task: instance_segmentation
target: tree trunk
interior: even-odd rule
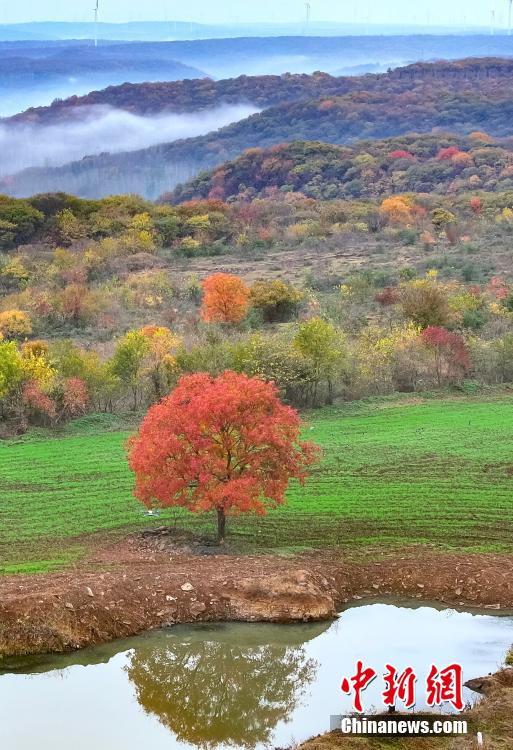
[[[217,515],[218,537],[218,544],[223,545],[225,541],[226,517],[225,512],[223,508],[217,508]]]

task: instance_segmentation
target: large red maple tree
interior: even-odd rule
[[[297,412],[280,401],[276,387],[271,383],[228,371],[215,378],[203,373],[183,376],[171,394],[149,410],[137,434],[129,441],[129,464],[135,475],[135,496],[148,507],[181,506],[193,512],[215,511],[217,515],[218,541],[224,543],[227,514],[251,512],[263,515],[267,508],[283,503],[290,478],[304,482],[309,466],[317,459],[318,449],[312,443],[300,441],[301,421]]]

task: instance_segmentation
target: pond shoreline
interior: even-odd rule
[[[510,746],[513,729],[513,668],[506,667],[493,674],[467,681],[466,686],[483,697],[472,708],[468,708],[457,717],[468,722],[469,734],[449,737],[394,738],[393,743],[396,750],[421,747],[425,750],[474,750],[477,746],[476,734],[478,730],[482,733],[487,750],[499,750]],[[376,748],[376,738],[356,737],[342,734],[339,730],[316,736],[300,744],[297,750],[351,750],[355,749],[364,750]],[[389,713],[382,718],[391,718]]]
[[[0,657],[70,651],[136,635],[144,631],[180,623],[224,621],[295,622],[329,620],[345,607],[374,600],[398,600],[482,611],[491,614],[505,613],[513,608],[513,556],[492,554],[449,554],[418,548],[406,550],[400,554],[384,553],[368,561],[354,561],[338,550],[303,553],[292,556],[223,554],[221,550],[198,551],[178,545],[173,538],[133,535],[123,540],[100,548],[86,561],[72,569],[53,574],[7,576],[0,579]]]

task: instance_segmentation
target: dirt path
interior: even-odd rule
[[[236,556],[195,545],[191,546],[165,534],[148,536],[136,535],[99,549],[91,558],[76,568],[63,573],[33,576],[13,576],[0,578],[0,654],[8,655],[70,650],[133,635],[146,630],[181,622],[237,620],[282,622],[327,619],[345,605],[363,600],[389,597],[495,610],[513,610],[513,557],[489,554],[472,556],[435,553],[417,549],[393,556],[383,554],[382,559],[358,563],[339,552],[319,552],[288,557],[272,555]]]

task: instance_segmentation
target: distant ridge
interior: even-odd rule
[[[340,23],[311,21],[307,29],[304,22],[290,23],[271,23],[205,24],[194,22],[175,21],[170,20],[117,23],[108,23],[102,22],[98,24],[98,37],[103,40],[146,41],[187,40],[217,38],[284,36],[303,36],[307,32],[313,36],[340,36],[425,34],[432,35],[460,34],[465,35],[483,33],[489,31],[483,27],[464,28],[456,25],[438,25],[434,26],[406,24]],[[13,40],[34,39],[44,40],[93,38],[95,33],[94,22],[57,22],[43,21],[39,22],[8,24],[0,24],[0,40],[9,39]]]
[[[338,96],[363,89],[369,91],[379,87],[382,74],[385,80],[396,78],[400,80],[458,79],[469,80],[485,77],[513,79],[513,59],[489,57],[485,58],[468,58],[456,61],[422,62],[400,67],[383,74],[379,73],[356,76],[333,76],[327,73],[270,75],[264,76],[244,76],[217,81],[204,77],[158,82],[127,83],[56,101],[49,106],[33,107],[20,113],[4,119],[4,123],[27,122],[48,125],[68,121],[80,107],[99,106],[108,106],[141,115],[153,115],[165,112],[197,112],[221,105],[248,102],[262,108],[299,100],[317,98],[321,96]]]

